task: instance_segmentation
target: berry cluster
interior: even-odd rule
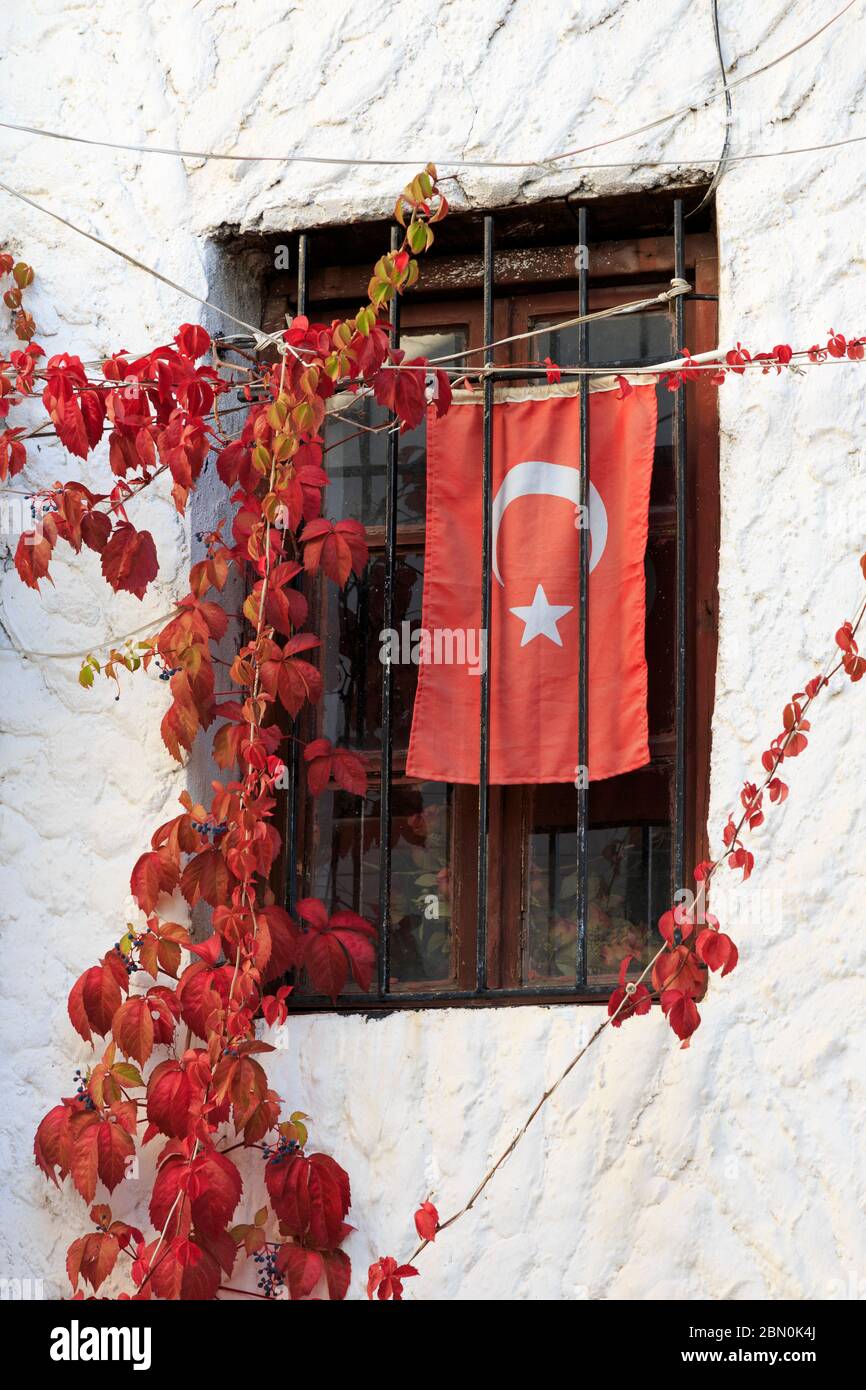
[[[295,1140],[280,1136],[279,1142],[275,1145],[261,1144],[262,1154],[266,1161],[278,1165],[300,1150],[300,1144]]]
[[[275,1248],[266,1245],[263,1250],[257,1252],[253,1257],[255,1263],[258,1267],[257,1287],[265,1297],[270,1298],[282,1296],[278,1291],[283,1288],[283,1281],[277,1270]]]
[[[169,667],[160,656],[156,656],[155,663],[159,670],[159,680],[167,682],[176,674],[180,671],[181,667]]]
[[[131,954],[128,954],[122,950],[120,943],[116,941],[112,949],[123,961],[128,976],[135,974],[139,968],[137,964],[132,958]],[[142,938],[137,935],[131,938],[131,944],[135,946],[139,945]]]
[[[192,820],[191,824],[193,829],[199,833],[208,836],[213,835],[215,839],[221,836],[227,832],[228,827],[226,823],[214,824]]]
[[[74,1078],[76,1085],[75,1097],[79,1101],[83,1103],[85,1109],[92,1110],[96,1108],[89,1092],[87,1081],[84,1075],[80,1070],[76,1070],[74,1074]]]
[[[39,521],[48,514],[59,512],[59,505],[57,500],[48,495],[37,494],[29,494],[31,519]]]

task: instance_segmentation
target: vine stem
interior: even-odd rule
[[[589,1050],[615,1020],[633,994],[637,986],[645,980],[668,947],[663,943],[636,980],[632,982],[616,1009],[598,1025],[588,1040],[570,1060],[553,1084],[541,1095],[512,1139],[486,1173],[463,1206],[445,1220],[437,1224],[436,1235],[452,1226],[472,1209],[496,1174],[516,1148],[546,1104]],[[750,804],[741,815],[730,844],[710,865],[695,896],[695,909],[701,897],[707,904],[709,883],[736,843],[757,797],[763,792],[775,775],[793,735],[801,729],[805,715],[820,693],[844,665],[833,650],[820,675],[820,683],[803,704],[800,713],[777,750],[772,767],[766,774]],[[856,634],[866,614],[866,598],[861,603],[852,626],[852,635]],[[413,1263],[432,1241],[424,1238],[409,1258],[409,1263]],[[696,911],[696,920],[701,920]]]
[[[264,609],[270,563],[270,521],[266,518],[265,555],[265,573],[257,618],[256,639],[260,639],[264,618]],[[142,1287],[149,1281],[156,1267],[154,1263],[164,1241],[173,1216],[181,1199],[185,1194],[181,1188],[173,1202],[159,1235],[150,1268],[142,1282]],[[249,908],[254,929],[254,938],[258,929],[254,898],[245,882],[243,890],[245,900]],[[227,1004],[232,1002],[240,968],[241,946],[239,942]],[[255,700],[259,687],[259,662],[255,657],[255,673],[251,696]],[[195,1160],[202,1143],[197,1138],[187,1164],[188,1169]],[[272,457],[269,487],[272,491],[277,460]],[[284,386],[286,366],[286,357],[284,353],[280,383],[280,395]],[[250,726],[251,737],[255,736],[252,720]]]

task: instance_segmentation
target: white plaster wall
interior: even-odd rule
[[[610,1034],[573,1073],[472,1214],[425,1255],[411,1298],[815,1298],[866,1291],[866,1226],[863,1215],[863,980],[864,690],[848,687],[824,701],[808,754],[792,770],[792,798],[755,837],[758,871],[720,914],[741,942],[741,968],[713,988],[693,1048],[680,1053],[658,1014]],[[0,99],[7,118],[100,138],[261,154],[301,153],[516,159],[593,143],[662,114],[717,80],[708,0],[462,0],[300,1],[34,0],[5,14]],[[2,934],[0,1164],[4,1176],[2,1276],[43,1278],[49,1297],[63,1290],[64,1250],[87,1216],[77,1196],[51,1190],[31,1164],[31,1133],[85,1054],[64,1009],[70,982],[123,932],[130,866],[184,783],[160,744],[161,685],[129,681],[118,703],[107,686],[80,691],[74,661],[22,661],[2,650]],[[860,369],[831,366],[804,379],[729,382],[722,390],[721,622],[712,779],[712,827],[717,830],[745,774],[753,774],[784,699],[812,670],[859,594],[857,557],[866,544]],[[371,1257],[412,1250],[411,1211],[431,1191],[444,1214],[460,1204],[599,1013],[563,1007],[401,1014],[379,1021],[313,1017],[291,1023],[291,1051],[276,1054],[271,1074],[287,1105],[313,1114],[315,1142],[344,1161],[353,1179],[355,1294]],[[119,154],[0,131],[4,180],[245,316],[257,312],[255,286],[221,277],[208,237],[224,223],[264,232],[386,213],[402,171],[270,163],[234,164]],[[722,338],[762,347],[864,330],[863,145],[832,152],[732,166],[718,193]],[[198,313],[195,305],[2,194],[2,236],[37,267],[34,309],[47,350],[143,349]],[[864,16],[857,9],[810,48],[736,92],[735,150],[800,146],[864,133]],[[0,594],[1,644],[40,650],[75,650],[163,614],[183,582],[187,541],[168,500],[154,496],[136,508],[157,533],[163,574],[143,603],[108,593],[91,558],[56,562],[57,586],[35,596],[7,575]],[[634,158],[634,168],[528,176],[509,170],[463,172],[456,204],[491,205],[579,189],[587,195],[689,178],[721,147],[721,105],[607,149],[598,159]],[[724,47],[736,75],[789,47],[829,17],[820,0],[721,0]],[[47,446],[33,456],[28,483],[69,474],[71,461]],[[133,1211],[141,1194],[131,1182],[114,1207]],[[649,158],[684,160],[678,171],[640,168]]]

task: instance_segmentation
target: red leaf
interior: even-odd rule
[[[58,1176],[64,1178],[69,1171],[71,1159],[71,1145],[70,1122],[73,1111],[68,1104],[61,1104],[52,1108],[44,1117],[38,1127],[34,1141],[34,1153],[36,1164],[49,1179],[59,1186]]]
[[[304,758],[307,765],[307,785],[311,795],[317,795],[324,791],[332,777],[337,784],[345,790],[356,795],[364,795],[367,787],[367,775],[365,766],[360,756],[346,749],[334,748],[329,739],[321,738],[309,743],[304,751]]]
[[[129,591],[141,599],[148,585],[158,574],[157,556],[152,534],[148,531],[137,531],[129,522],[117,522],[113,533],[102,551],[102,571],[105,578],[116,591]]]
[[[284,909],[276,905],[257,908],[257,916],[265,920],[270,934],[271,942],[271,950],[264,976],[266,982],[282,975],[300,963],[300,934],[297,924]]]
[[[23,431],[19,429],[6,429],[0,433],[0,481],[5,481],[8,476],[14,477],[24,469],[27,461],[25,446],[17,436]]]
[[[436,1208],[429,1200],[423,1202],[415,1214],[414,1219],[417,1232],[421,1239],[430,1242],[434,1241],[439,1223],[439,1216]]]
[[[112,1022],[112,1035],[123,1053],[143,1065],[151,1055],[154,1043],[154,1020],[152,1014],[152,1006],[144,995],[136,995],[127,1000],[117,1011]]]
[[[220,1263],[212,1252],[196,1242],[178,1236],[168,1242],[153,1242],[143,1253],[142,1265],[154,1264],[150,1282],[157,1297],[168,1300],[205,1301],[213,1299],[221,1283]]]
[[[299,1151],[277,1154],[266,1163],[265,1181],[273,1210],[283,1223],[288,1234],[305,1240],[309,1245],[322,1249],[334,1249],[343,1237],[343,1224],[350,1205],[350,1188],[348,1175],[332,1158],[318,1152],[307,1157]]]
[[[700,933],[696,942],[696,953],[712,972],[721,968],[722,977],[734,969],[738,961],[738,949],[730,937],[716,929],[708,928]]]
[[[739,846],[728,855],[728,864],[731,869],[743,868],[743,881],[747,880],[750,876],[754,865],[754,855],[742,846]]]
[[[216,1005],[226,1006],[234,967],[227,964],[212,970],[202,962],[195,961],[185,969],[179,980],[176,995],[183,1019],[198,1037],[206,1038],[206,1021]]]
[[[352,570],[361,575],[367,563],[368,553],[365,529],[359,522],[348,520],[333,523],[324,519],[319,519],[307,524],[301,539],[304,546],[304,565],[308,574],[315,575],[321,566],[327,576],[341,587],[345,585]]]
[[[217,1235],[224,1230],[238,1206],[242,1193],[242,1179],[237,1166],[230,1157],[211,1150],[207,1150],[192,1161],[187,1189],[190,1200],[192,1214],[197,1230],[206,1235]]]
[[[788,785],[778,778],[773,778],[767,785],[767,790],[771,801],[782,803],[787,798],[789,790]]]
[[[668,989],[661,994],[661,1006],[672,1028],[678,1037],[687,1045],[691,1036],[700,1025],[700,1016],[693,999],[681,989]]]
[[[181,1138],[186,1136],[195,1117],[192,1113],[193,1088],[187,1068],[180,1062],[170,1059],[156,1066],[149,1077],[147,1089],[147,1120],[167,1136]],[[196,1092],[200,1097],[201,1089],[197,1087]]]
[[[389,409],[399,418],[402,432],[411,429],[418,425],[423,418],[426,404],[425,384],[427,359],[420,357],[405,362],[403,353],[398,350],[392,352],[392,362],[382,367],[375,375],[372,382],[374,396],[377,403]]]
[[[130,882],[131,891],[142,911],[149,914],[154,911],[159,896],[162,891],[163,863],[158,853],[151,851],[140,856],[133,869]]]
[[[706,984],[706,978],[694,953],[684,944],[664,952],[655,962],[652,972],[652,983],[655,990],[660,993],[664,990],[676,988],[696,999],[703,995]]]
[[[125,1177],[127,1160],[135,1154],[135,1141],[127,1126],[136,1126],[135,1104],[125,1102],[113,1107],[111,1113],[104,1117],[85,1111],[74,1117],[70,1125],[72,1144],[70,1170],[74,1185],[86,1201],[93,1201],[98,1176],[111,1192]]]
[[[324,933],[309,939],[304,952],[304,963],[310,977],[310,981],[314,992],[326,995],[335,1001],[344,988],[349,972],[349,963],[343,950],[336,938],[332,934]]]
[[[239,1203],[242,1191],[242,1180],[237,1167],[230,1158],[213,1150],[206,1150],[191,1161],[179,1154],[173,1153],[160,1165],[154,1184],[150,1205],[151,1220],[156,1229],[163,1230],[171,1214],[176,1220],[185,1204],[197,1229],[204,1234],[218,1234],[224,1230]],[[178,1198],[183,1192],[187,1201]]]
[[[322,1256],[319,1252],[307,1249],[299,1245],[286,1243],[281,1246],[277,1256],[277,1270],[284,1278],[292,1300],[300,1300],[310,1296],[325,1271]]]
[[[629,992],[625,984],[618,986],[612,993],[608,1002],[608,1015],[612,1018],[612,1027],[619,1028],[628,1017],[644,1015],[650,1011],[652,999],[647,987],[643,983],[637,984],[633,992]]]
[[[87,444],[91,450],[99,443],[102,437],[106,410],[104,398],[102,393],[94,390],[86,390],[79,395],[79,401]]]
[[[89,1041],[91,1030],[105,1036],[110,1030],[115,1013],[122,1003],[122,996],[128,988],[128,977],[125,965],[117,952],[109,952],[100,964],[89,968],[77,981],[70,994],[68,1004],[70,1018],[79,1033]]]
[[[372,1300],[375,1294],[380,1300],[392,1299],[398,1301],[402,1299],[404,1278],[417,1276],[418,1272],[412,1265],[400,1265],[391,1257],[384,1257],[369,1267],[367,1289],[368,1298]]]
[[[78,1279],[83,1278],[96,1290],[112,1272],[120,1250],[118,1239],[114,1235],[103,1232],[93,1232],[74,1241],[70,1246],[67,1254],[66,1265],[67,1273],[73,1290],[77,1289]]]
[[[111,519],[105,512],[94,509],[85,513],[81,522],[81,534],[83,542],[91,549],[99,553],[103,551],[112,531]]]
[[[180,886],[182,893],[192,907],[201,899],[215,907],[227,901],[232,879],[224,858],[218,849],[211,848],[203,851],[190,859],[181,875]]]
[[[38,590],[40,580],[49,576],[48,571],[53,549],[53,542],[43,524],[43,534],[38,539],[35,531],[25,532],[20,536],[16,547],[14,559],[15,567],[21,579],[27,586]]]
[[[323,903],[317,899],[303,899],[297,905],[298,916],[313,929],[299,938],[303,961],[315,990],[327,994],[334,1000],[341,993],[350,971],[354,980],[365,992],[369,987],[375,956],[373,941],[375,930],[367,921],[352,911],[340,911],[329,918]]]
[[[345,1299],[349,1287],[351,1276],[351,1262],[349,1257],[343,1250],[322,1251],[322,1257],[330,1300],[336,1301]]]
[[[264,647],[265,655],[260,667],[262,688],[273,698],[278,698],[291,716],[295,716],[307,700],[314,702],[320,699],[323,689],[322,677],[319,671],[308,662],[298,658],[297,653],[319,647],[319,639],[310,633],[299,633],[290,639],[282,649],[275,643],[269,643]]]
[[[180,351],[185,355],[192,358],[202,357],[209,349],[211,345],[211,340],[209,335],[203,327],[186,323],[181,325],[179,330],[175,337],[175,341]]]
[[[665,912],[659,920],[658,927],[660,933],[669,946],[678,945],[692,934],[695,924],[685,904],[677,904],[673,909]]]
[[[75,398],[71,396],[64,400],[58,400],[55,406],[50,412],[59,439],[70,453],[82,458],[86,458],[90,447],[87,430],[81,408]]]

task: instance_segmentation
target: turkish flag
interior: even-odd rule
[[[575,782],[578,777],[578,734],[580,546],[588,530],[579,510],[579,397],[554,387],[550,392],[512,391],[493,405],[489,781],[494,784]],[[597,780],[629,771],[648,763],[644,561],[656,426],[655,386],[638,385],[622,400],[615,390],[592,390],[589,399],[590,477],[589,533],[590,537],[588,710],[589,779]],[[419,672],[406,772],[416,779],[478,784],[480,752],[482,411],[480,402],[462,396],[441,420],[429,409],[427,441],[427,523]]]

